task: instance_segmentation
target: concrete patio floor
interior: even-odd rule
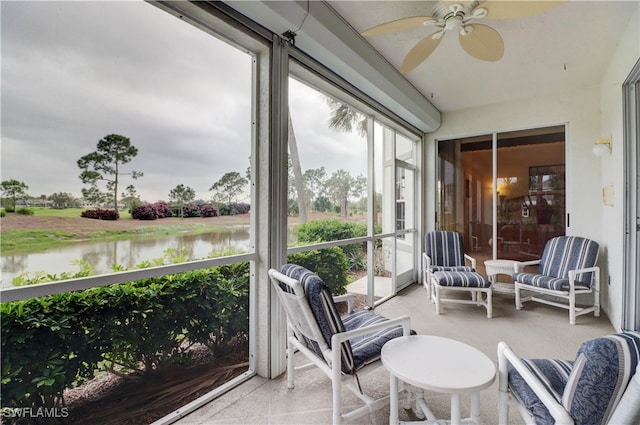
[[[520,356],[532,358],[548,358],[573,359],[580,343],[591,338],[615,332],[605,315],[596,318],[592,314],[578,317],[576,326],[569,325],[568,311],[535,303],[526,303],[522,311],[516,311],[512,296],[494,294],[493,319],[487,319],[485,308],[468,305],[444,304],[442,315],[436,315],[434,306],[427,298],[424,288],[416,284],[404,290],[395,297],[376,308],[377,313],[390,317],[408,314],[411,318],[412,328],[419,334],[436,335],[455,339],[470,344],[486,354],[497,363],[497,343],[505,340]],[[285,374],[273,380],[257,377],[253,378],[175,423],[181,425],[204,424],[208,425],[235,424],[331,424],[331,382],[318,369],[297,374],[295,389],[287,389]],[[498,386],[497,381],[490,387],[480,393],[482,425],[494,425],[498,423],[497,400]],[[381,395],[389,392],[389,376],[382,367],[361,379],[367,391]],[[427,391],[425,395],[428,404],[437,417],[450,418],[450,396]],[[351,423],[383,425],[389,423],[389,409],[385,408]],[[357,406],[359,400],[348,391],[344,391],[343,407]],[[469,416],[470,398],[462,395],[462,417]],[[510,409],[509,424],[523,424],[515,409]],[[400,408],[400,420],[416,420],[412,413]]]

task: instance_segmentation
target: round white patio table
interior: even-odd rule
[[[494,260],[486,260],[484,263],[487,276],[492,283],[491,287],[493,292],[495,293],[511,295],[515,295],[515,289],[513,284],[498,281],[497,276],[499,274],[507,275],[511,277],[514,272],[514,266],[517,262],[513,260],[496,259]]]
[[[461,418],[460,395],[471,393],[471,418],[463,419],[465,424],[479,424],[480,408],[479,391],[490,386],[495,381],[496,369],[494,362],[486,355],[477,349],[459,341],[443,337],[423,335],[411,335],[393,339],[384,345],[381,352],[382,363],[390,373],[390,425],[399,425],[398,406],[398,379],[417,388],[416,399],[417,406],[427,418],[426,424],[442,424],[444,421],[438,421],[426,404],[422,390],[451,394],[451,425],[459,425],[463,423]]]

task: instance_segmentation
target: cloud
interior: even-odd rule
[[[167,199],[169,191],[179,183],[194,188],[198,198],[210,199],[209,187],[226,172],[237,171],[244,175],[249,163],[251,137],[252,63],[251,56],[145,2],[0,2],[2,54],[1,178],[24,181],[33,196],[67,191],[79,197],[82,186],[76,161],[82,156],[95,150],[97,142],[106,135],[114,133],[129,137],[140,153],[124,169],[143,171],[144,177],[136,181],[124,180],[121,191],[132,182],[144,200]],[[321,94],[298,84],[291,92],[291,109],[304,169],[324,167],[330,172],[341,167],[366,176],[366,142],[357,135],[333,131],[327,128],[329,109]]]

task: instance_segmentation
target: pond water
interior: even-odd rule
[[[163,258],[168,249],[181,252],[187,259],[198,259],[207,258],[213,253],[232,249],[236,251],[249,251],[251,247],[249,226],[237,226],[208,233],[193,235],[170,235],[162,237],[143,237],[132,239],[112,241],[84,241],[39,252],[1,255],[1,287],[11,287],[13,278],[25,272],[32,275],[36,272],[59,275],[64,272],[78,272],[80,267],[72,263],[76,260],[83,260],[91,266],[96,274],[110,273],[114,264],[131,269],[145,261]]]

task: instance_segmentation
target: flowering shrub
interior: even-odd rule
[[[119,220],[119,214],[117,210],[94,209],[92,210],[86,210],[81,213],[81,217],[86,218],[105,220]]]
[[[205,204],[201,206],[200,207],[200,215],[203,217],[211,217],[218,216],[219,214],[218,209],[209,204]]]
[[[171,208],[169,204],[163,201],[159,201],[155,203],[154,202],[153,206],[156,212],[157,218],[161,218],[170,217],[172,216]]]
[[[131,212],[132,219],[147,220],[154,220],[159,218],[157,214],[156,210],[152,204],[144,204],[134,208]]]

